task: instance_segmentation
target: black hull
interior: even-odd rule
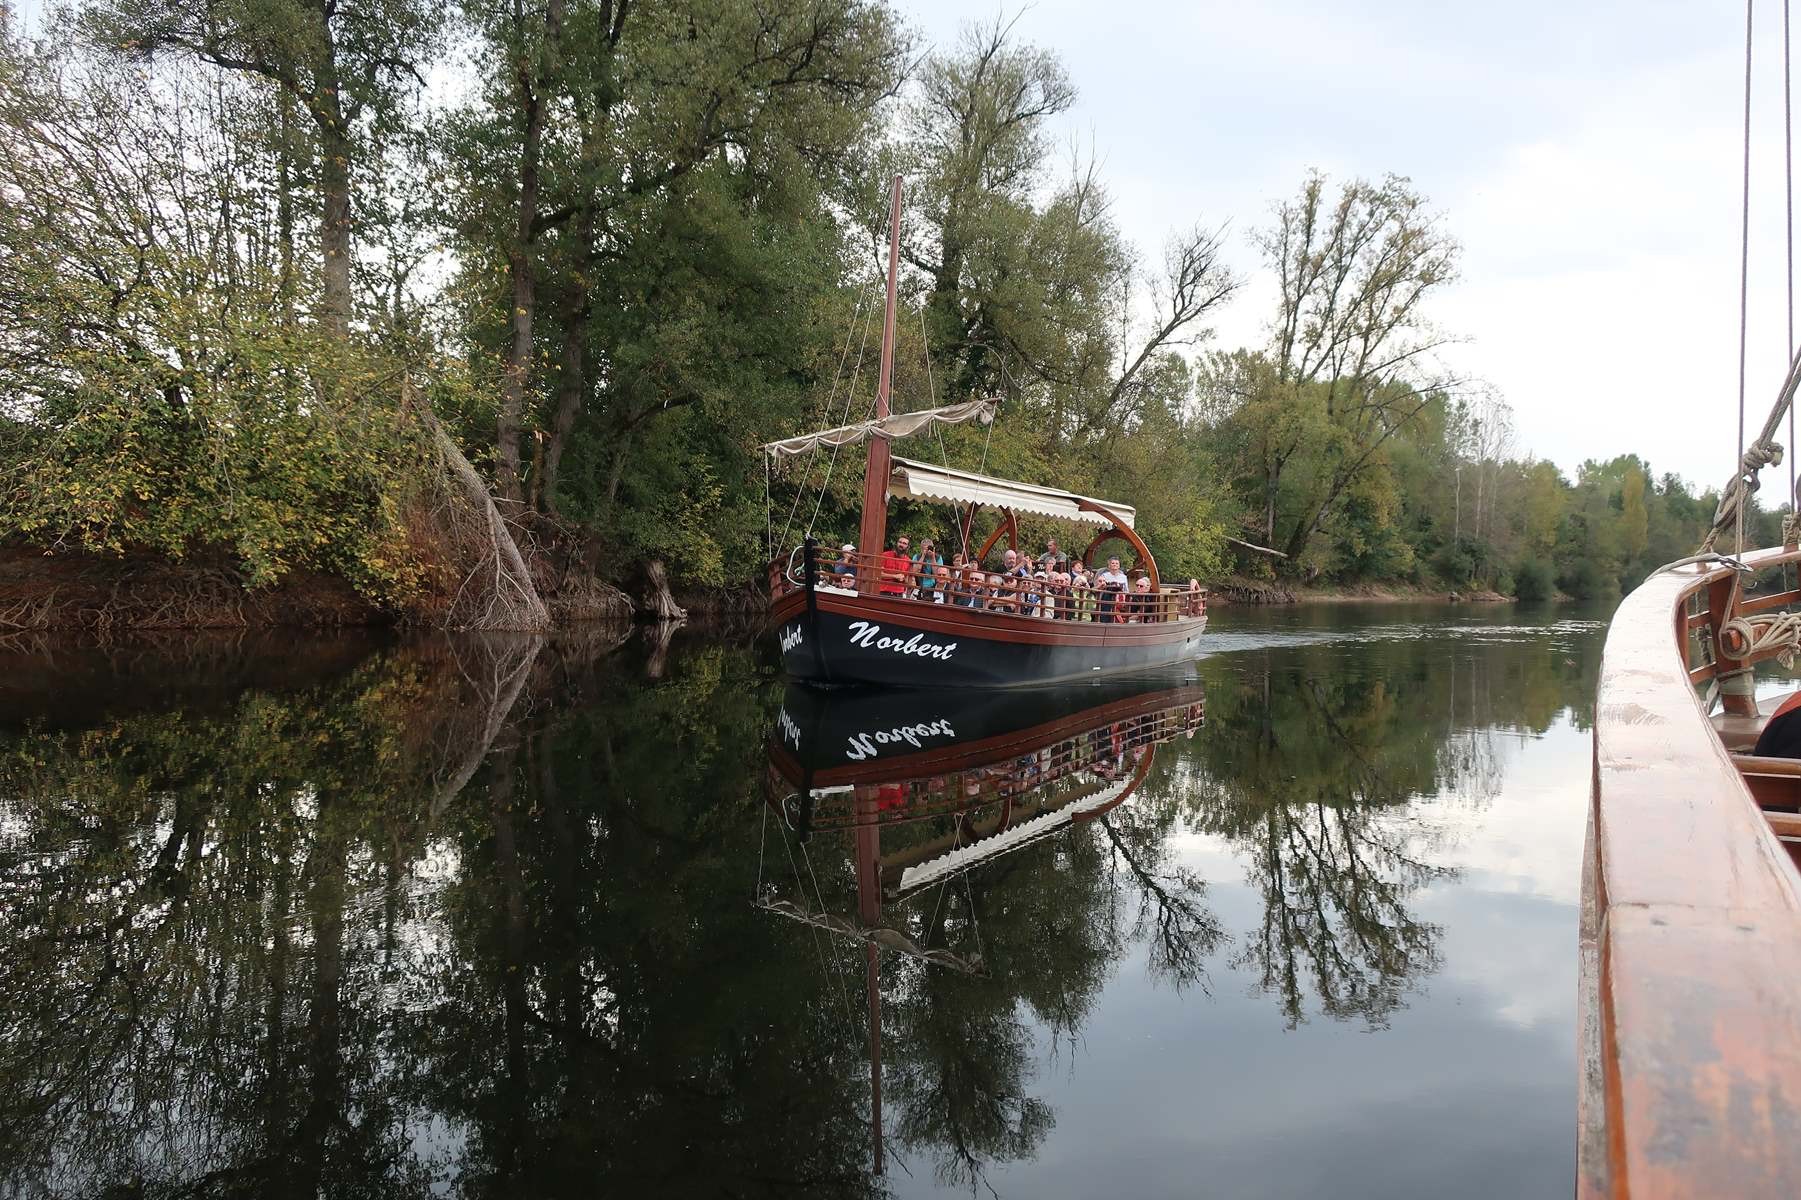
[[[1103,681],[992,692],[975,690],[819,689],[800,683],[789,684],[769,743],[778,767],[796,782],[807,777],[835,782],[863,783],[905,778],[909,769],[937,771],[960,768],[976,761],[1027,754],[1052,741],[1149,710],[1204,703],[1205,692],[1186,669],[1174,668],[1154,673],[1112,677]]]
[[[804,590],[783,598],[770,617],[787,676],[813,684],[933,688],[951,687],[1000,688],[1086,680],[1126,672],[1152,670],[1192,660],[1200,655],[1205,616],[1160,624],[1110,624],[1043,620],[962,610],[906,600],[817,592],[811,605]]]

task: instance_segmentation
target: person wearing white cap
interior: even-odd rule
[[[855,553],[856,549],[853,544],[847,543],[842,545],[840,557],[832,566],[832,575],[844,578],[847,583],[854,583],[856,571]]]

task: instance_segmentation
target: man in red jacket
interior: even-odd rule
[[[912,567],[909,538],[903,536],[898,539],[896,548],[884,550],[882,560],[882,578],[879,591],[883,595],[905,595],[908,577]]]

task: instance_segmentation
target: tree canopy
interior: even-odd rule
[[[679,588],[730,589],[760,580],[773,532],[855,536],[856,455],[765,478],[760,441],[864,416],[875,386],[874,318],[890,175],[907,179],[894,401],[901,410],[986,396],[1002,403],[993,429],[953,429],[923,455],[1135,502],[1164,575],[1493,588],[1526,596],[1609,592],[1698,543],[1713,501],[1636,459],[1585,465],[1572,482],[1550,464],[1516,456],[1506,401],[1446,367],[1441,350],[1470,331],[1443,331],[1433,314],[1460,269],[1456,235],[1412,180],[1306,177],[1263,215],[1195,213],[1158,248],[1132,245],[1114,219],[1098,151],[1055,141],[1079,85],[1058,57],[998,18],[924,52],[885,0],[555,0],[346,6],[314,0],[85,0],[54,10],[42,38],[5,37],[0,85],[0,547],[217,561],[256,587],[300,568],[342,576],[381,605],[465,624],[543,623],[662,561]],[[1276,285],[1265,342],[1215,346],[1211,322],[1255,274]],[[901,503],[896,530],[948,532],[952,515]]]

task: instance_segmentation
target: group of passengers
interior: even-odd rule
[[[1126,623],[1167,619],[1177,609],[1183,615],[1199,616],[1204,609],[1203,591],[1193,578],[1175,604],[1159,604],[1148,572],[1136,568],[1128,575],[1117,556],[1108,558],[1105,568],[1093,570],[1063,554],[1054,537],[1047,540],[1045,552],[1035,560],[1009,547],[994,567],[956,552],[946,563],[931,538],[922,538],[915,552],[910,538],[902,534],[881,556],[879,594],[1047,619]],[[855,546],[845,543],[831,570],[836,584],[854,587],[859,562]]]

